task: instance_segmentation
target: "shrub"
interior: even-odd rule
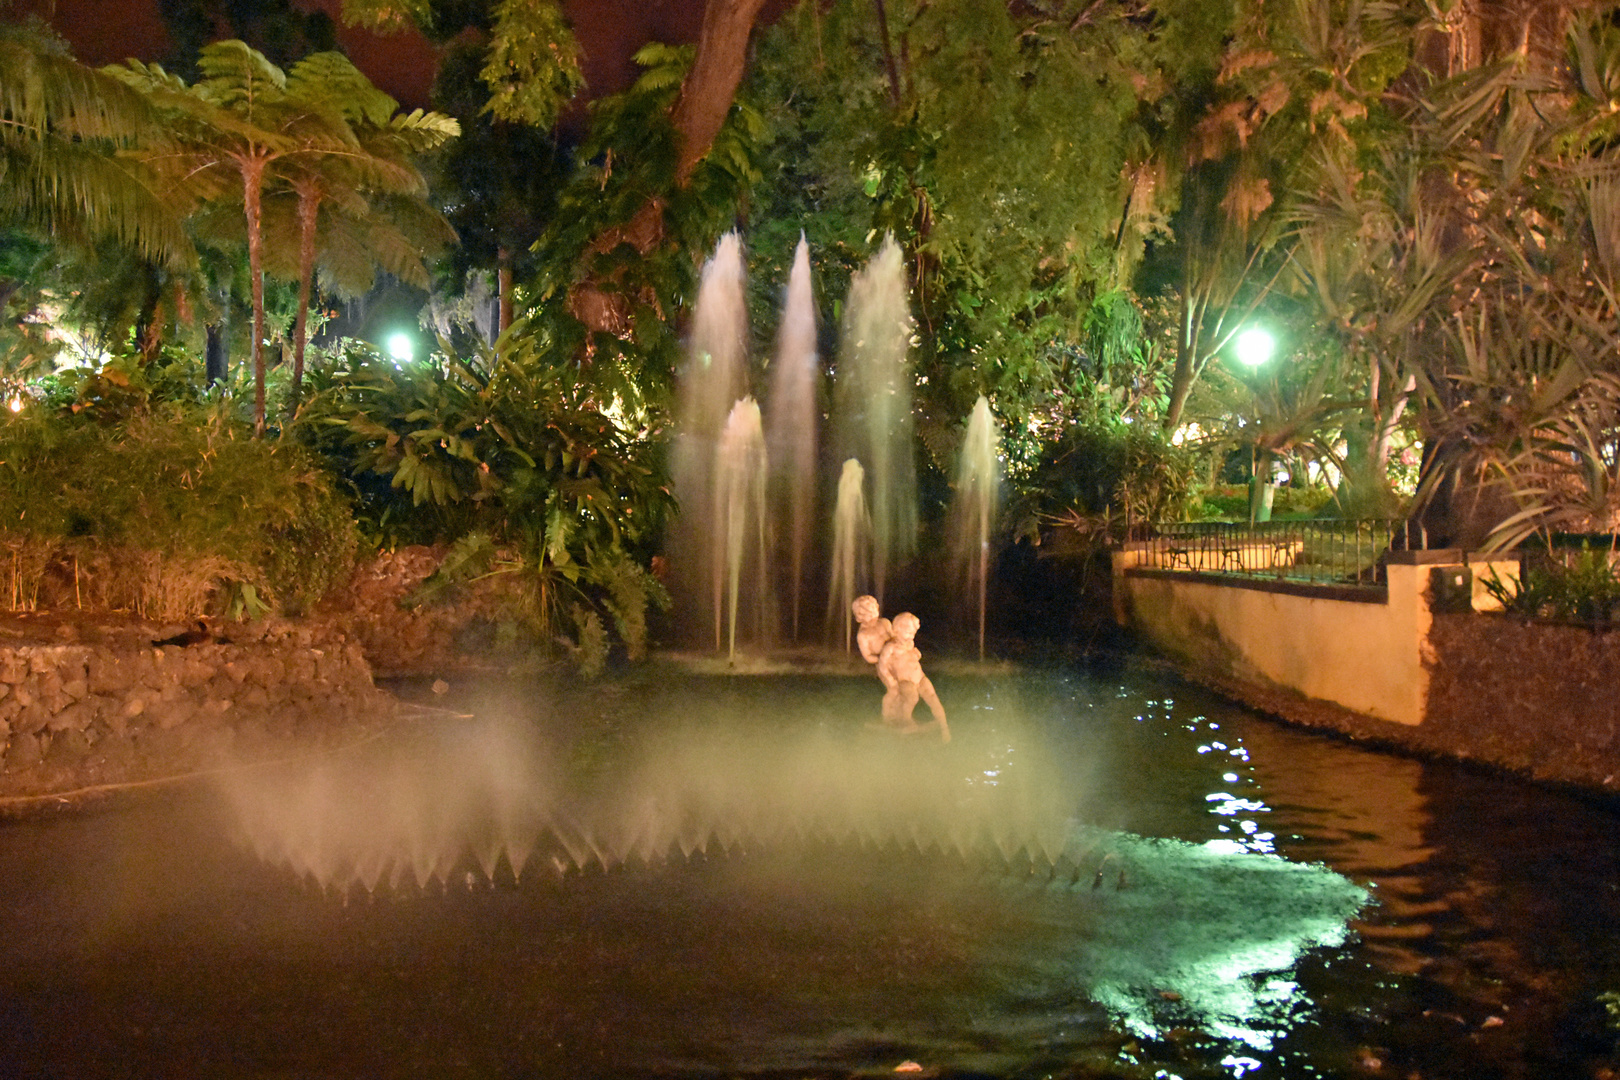
[[[1509,613],[1544,619],[1595,624],[1611,623],[1620,617],[1620,579],[1606,552],[1583,546],[1575,557],[1566,562],[1550,559],[1527,558],[1521,578],[1515,585],[1493,577],[1482,584]]]
[[[647,603],[668,603],[663,591],[640,564],[671,503],[648,429],[627,423],[618,408],[607,408],[570,370],[542,363],[516,336],[507,336],[499,349],[455,357],[448,342],[440,342],[445,353],[420,364],[398,366],[358,343],[311,375],[312,394],[295,429],[356,491],[361,528],[380,543],[451,543],[452,553],[418,599],[496,574],[507,576],[510,612],[539,644],[568,639],[565,650],[587,669],[599,666],[606,649],[606,614],[632,660],[645,651]]]
[[[307,608],[350,570],[356,537],[347,504],[312,455],[290,442],[252,439],[249,428],[220,412],[175,404],[135,410],[109,423],[105,412],[55,413],[36,407],[0,419],[0,543],[10,554],[5,601],[15,608],[51,603],[133,610],[152,618],[171,619],[208,612],[278,610],[294,614]]]
[[[1094,419],[1075,422],[1044,449],[1030,477],[1018,484],[1013,513],[1019,535],[1029,535],[1042,521],[1072,524],[1114,520],[1151,521],[1179,517],[1195,471],[1191,452],[1171,444],[1155,426]]]

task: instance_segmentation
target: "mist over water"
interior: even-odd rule
[[[521,719],[464,721],[398,745],[365,749],[300,768],[258,771],[234,777],[226,788],[244,843],[260,858],[334,891],[443,884],[471,858],[485,878],[619,866],[818,842],[877,848],[898,846],[959,859],[988,857],[1054,867],[1073,843],[1074,785],[1049,758],[1008,743],[1005,731],[950,747],[855,726],[808,725],[789,715],[751,716],[716,707],[699,722],[646,731],[621,753],[581,774],[566,767],[578,754]]]
[[[0,899],[20,931],[0,938],[0,1058],[9,1074],[37,1076],[196,1075],[225,1060],[240,1074],[288,1076],[889,1076],[906,1060],[950,1076],[1406,1077],[1594,1076],[1613,1064],[1614,1037],[1597,994],[1620,980],[1620,858],[1614,810],[1500,777],[1400,758],[1266,722],[1151,668],[1085,672],[942,664],[930,672],[951,712],[953,744],[867,731],[880,695],[876,679],[826,673],[723,678],[663,662],[587,688],[467,681],[449,702],[478,716],[420,720],[326,759],[267,766],[0,827]]]
[[[1013,948],[1021,984],[1075,988],[1141,1034],[1154,1035],[1191,1018],[1240,1045],[1267,1049],[1300,1007],[1298,988],[1283,975],[1311,949],[1343,944],[1348,919],[1365,903],[1365,891],[1326,869],[1252,853],[1231,842],[1196,844],[1100,828],[1112,808],[1093,805],[1109,764],[1100,743],[1047,714],[1050,699],[1011,687],[947,681],[958,733],[951,744],[868,729],[880,692],[876,679],[730,679],[671,675],[652,693],[620,698],[614,710],[640,719],[599,739],[529,704],[514,713],[432,723],[416,733],[311,764],[238,773],[222,785],[239,845],[331,897],[388,907],[398,900],[551,886],[565,890],[604,880],[636,893],[686,895],[690,873],[717,873],[746,911],[771,911],[791,897],[800,915],[833,934],[844,918],[897,934],[879,913],[903,898],[941,934],[940,972],[952,970],[954,949],[994,972],[1002,949]],[[1015,924],[1024,939],[1016,946],[1001,937]]]

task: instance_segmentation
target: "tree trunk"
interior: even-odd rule
[[[261,208],[260,199],[265,160],[253,157],[244,160],[241,167],[244,189],[252,305],[252,339],[250,348],[255,378],[254,419],[255,435],[261,437],[265,434],[265,364],[263,345],[265,314],[262,262]]]
[[[1177,354],[1167,408],[1163,420],[1163,428],[1168,433],[1172,433],[1180,426],[1182,414],[1196,376],[1195,352],[1200,342],[1190,297],[1190,283],[1184,283],[1181,298]]]
[[[682,141],[676,172],[677,184],[684,186],[698,162],[707,154],[728,113],[745,70],[747,49],[753,26],[765,0],[707,0],[702,29],[693,65],[686,78],[673,118]]]
[[[228,377],[228,345],[225,333],[225,327],[220,323],[208,323],[206,327],[205,364],[207,383],[210,387],[226,381]]]
[[[514,320],[513,287],[513,276],[510,253],[504,246],[497,250],[497,267],[498,317],[497,338],[508,330]]]
[[[294,360],[289,402],[287,409],[289,417],[296,412],[300,400],[307,336],[307,326],[315,264],[318,214],[321,195],[318,184],[307,184],[299,188],[298,217],[300,232],[299,290],[294,330]]]
[[[884,0],[874,0],[880,35],[880,39],[889,85],[891,107],[898,112],[902,103],[902,93],[900,75],[892,46],[887,15]]]
[[[164,319],[161,283],[157,280],[159,272],[155,266],[148,265],[143,274],[144,295],[135,330],[135,344],[143,363],[150,363],[156,358],[161,348]]]
[[[672,116],[680,143],[675,179],[684,188],[697,164],[707,155],[731,107],[746,67],[747,45],[764,0],[707,0],[702,30],[692,68],[688,72]],[[630,330],[630,299],[590,281],[575,287],[569,295],[569,310],[592,331],[627,336]],[[645,256],[664,238],[664,199],[656,194],[646,201],[628,222],[607,231],[590,245],[590,252],[604,253],[625,242]]]

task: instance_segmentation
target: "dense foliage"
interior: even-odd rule
[[[1550,549],[1533,553],[1517,582],[1505,582],[1493,576],[1482,583],[1507,613],[1538,618],[1606,626],[1620,619],[1620,576],[1611,560],[1613,552],[1583,546],[1577,551]]]
[[[0,293],[5,389],[29,405],[12,427],[71,459],[100,430],[157,446],[161,420],[234,446],[243,387],[204,388],[197,352],[233,339],[256,355],[253,419],[267,432],[284,404],[283,442],[265,445],[299,477],[311,448],[346,490],[369,542],[456,544],[443,579],[511,573],[533,633],[599,659],[609,623],[638,652],[668,503],[660,461],[699,265],[724,230],[740,227],[750,253],[755,358],[767,365],[778,297],[801,231],[815,262],[829,401],[848,280],[890,234],[904,250],[917,332],[911,355],[924,513],[942,516],[965,416],[983,394],[1001,430],[1007,538],[1066,526],[1099,535],[1124,520],[1242,510],[1242,485],[1286,479],[1289,510],[1384,516],[1416,510],[1437,539],[1509,546],[1538,531],[1608,526],[1615,514],[1620,393],[1620,160],[1615,151],[1620,35],[1613,9],[1538,18],[1523,46],[1482,11],[1399,4],[914,0],[806,2],[755,28],[756,3],[717,4],[754,43],[746,81],[714,133],[690,120],[703,51],[649,44],[631,89],[592,101],[565,133],[555,123],[580,90],[579,46],[554,0],[345,0],[345,16],[376,26],[413,24],[448,46],[436,93],[447,114],[402,114],[326,43],[331,25],[273,4],[255,40],[287,46],[277,63],[241,40],[201,46],[190,82],[152,64],[88,73],[45,31],[22,23],[0,31]],[[438,353],[402,364],[355,343],[313,353],[308,402],[298,387],[306,340],[339,295],[367,292],[380,269],[385,284],[437,285]],[[250,538],[237,537],[231,579],[293,607],[308,601]],[[133,545],[136,533],[80,508],[40,534]],[[1279,344],[1273,359],[1248,367],[1233,352],[1239,332],[1264,324]],[[446,237],[442,210],[463,242],[430,278],[424,256]],[[194,30],[220,6],[197,1],[173,9]],[[491,293],[502,300],[497,327],[471,309]],[[283,497],[320,521],[328,503],[299,497]]]
[[[434,586],[449,586],[485,573],[508,573],[523,584],[513,591],[515,612],[542,643],[571,628],[581,649],[600,637],[600,607],[610,615],[632,658],[645,649],[645,608],[663,599],[661,589],[644,569],[669,504],[648,433],[605,411],[567,371],[538,363],[526,353],[529,338],[520,332],[502,338],[502,349],[403,367],[358,344],[312,375],[316,392],[301,413],[296,431],[352,484],[360,527],[374,543],[462,541]]]
[[[123,607],[160,620],[206,612],[244,614],[304,611],[348,574],[355,549],[354,525],[347,502],[318,461],[294,444],[253,439],[250,427],[221,409],[170,403],[127,410],[100,406],[53,412],[38,406],[0,416],[0,544],[7,550],[3,601],[15,610],[50,600],[57,606]]]

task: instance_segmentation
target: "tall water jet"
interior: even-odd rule
[[[757,583],[753,595],[753,622],[756,630],[763,630],[767,614],[764,609],[769,593],[766,581],[765,481],[767,466],[760,411],[752,397],[738,401],[729,414],[717,448],[713,535],[721,539],[712,552],[716,648],[721,648],[721,616],[722,602],[728,615],[727,655],[735,659],[740,586],[743,567],[750,545]]]
[[[730,409],[747,393],[745,355],[747,335],[743,252],[738,234],[731,232],[722,237],[702,272],[685,362],[677,382],[676,426],[671,455],[672,490],[680,509],[671,529],[669,548],[669,585],[679,610],[693,613],[688,632],[704,625],[698,613],[709,611],[718,626],[722,612],[710,584],[713,566],[724,558],[724,538],[715,532],[717,448]]]
[[[912,454],[911,375],[907,354],[913,330],[905,268],[899,246],[890,234],[864,269],[855,275],[850,286],[837,397],[841,444],[845,453],[864,462],[869,482],[873,545],[872,568],[874,592],[881,601],[890,569],[904,561],[914,550],[917,522],[915,470]]]
[[[852,629],[851,606],[869,560],[871,526],[865,499],[863,468],[856,459],[844,461],[838,485],[835,508],[833,553],[831,565],[827,624],[829,632],[842,621],[845,651],[850,648]]]
[[[980,395],[969,418],[959,461],[951,515],[953,525],[952,548],[953,562],[958,570],[958,580],[966,580],[969,595],[976,598],[979,657],[984,658],[986,597],[989,568],[989,539],[997,502],[999,438],[996,424],[987,399]]]
[[[783,511],[775,519],[786,522],[784,533],[789,581],[791,638],[797,641],[800,629],[800,609],[806,560],[812,534],[817,468],[817,360],[815,314],[812,295],[808,244],[801,232],[790,275],[778,337],[769,407],[769,454]]]

